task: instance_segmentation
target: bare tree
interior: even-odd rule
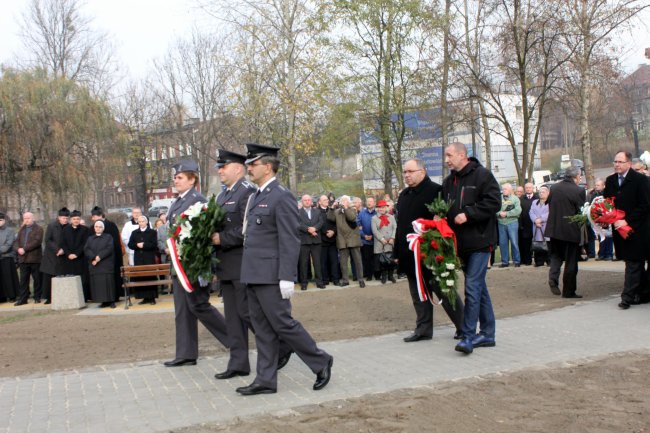
[[[101,94],[111,86],[114,70],[112,59],[112,51],[107,34],[92,28],[92,20],[82,14],[83,1],[79,0],[30,0],[29,9],[23,14],[22,37],[26,50],[28,64],[40,67],[55,77],[64,77],[72,81],[83,83],[94,90],[96,94]]]
[[[575,78],[579,92],[580,128],[581,142],[588,184],[593,185],[594,178],[592,158],[592,147],[589,122],[591,106],[591,98],[593,82],[592,75],[595,66],[601,56],[607,56],[603,51],[611,45],[610,37],[618,29],[627,23],[643,9],[650,7],[646,0],[568,0],[562,2],[563,8],[561,12],[568,20],[572,31],[566,34],[566,42],[568,46],[576,47],[575,54],[571,59],[571,64],[575,73]]]

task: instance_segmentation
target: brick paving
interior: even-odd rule
[[[320,345],[335,357],[332,381],[324,390],[316,392],[311,389],[315,377],[295,355],[279,375],[278,394],[243,397],[234,392],[236,387],[248,384],[254,376],[218,381],[212,376],[226,367],[227,357],[201,358],[196,367],[166,368],[158,361],[92,367],[88,369],[22,377],[0,378],[0,432],[89,432],[157,432],[207,422],[227,422],[235,418],[289,410],[296,407],[406,388],[434,385],[439,382],[550,365],[564,364],[624,351],[648,351],[650,346],[650,305],[634,306],[625,312],[617,309],[618,297],[579,303],[570,307],[497,321],[497,347],[479,348],[469,357],[454,351],[453,329],[446,327],[436,327],[433,340],[407,344],[401,341],[406,332],[373,337],[327,342]],[[252,366],[255,355],[252,351]]]

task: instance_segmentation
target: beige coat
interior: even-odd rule
[[[337,232],[336,244],[338,249],[348,248],[361,247],[360,229],[357,223],[357,215],[356,211],[352,206],[347,209],[340,208],[338,209],[330,209],[327,214],[327,219],[336,224]],[[351,228],[352,224],[355,228]]]

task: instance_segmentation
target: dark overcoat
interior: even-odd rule
[[[44,241],[43,256],[41,264],[40,271],[53,276],[57,276],[63,274],[64,256],[57,256],[56,254],[62,247],[62,235],[64,228],[69,224],[61,225],[56,219],[49,223],[46,230]]]
[[[86,226],[80,225],[75,228],[70,224],[69,224],[63,228],[61,246],[64,252],[64,263],[63,267],[65,275],[83,275],[87,272],[86,262],[84,255],[84,248],[90,233],[88,228]],[[71,254],[75,254],[78,258],[71,260],[67,257]]]
[[[547,202],[549,206],[549,214],[546,227],[545,236],[550,238],[578,244],[581,242],[581,228],[578,224],[570,222],[567,217],[573,216],[579,213],[586,200],[586,191],[570,179],[565,179],[553,185],[552,184]]]
[[[112,236],[104,232],[99,237],[95,234],[88,237],[85,245],[84,252],[86,258],[88,262],[89,275],[104,274],[113,274],[114,270],[114,253],[113,240]],[[99,255],[100,260],[94,267],[91,263]]]

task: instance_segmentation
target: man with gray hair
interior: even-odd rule
[[[561,295],[565,298],[581,298],[581,295],[576,294],[577,284],[578,261],[580,252],[581,229],[578,224],[569,222],[568,218],[579,213],[586,200],[586,191],[579,186],[581,171],[579,167],[572,166],[565,170],[565,178],[552,186],[547,202],[549,206],[549,213],[545,235],[550,238],[550,256],[549,285],[551,292],[556,295]],[[560,269],[563,261],[565,265],[562,282],[562,290],[560,290],[559,281]]]
[[[350,196],[344,195],[340,197],[338,206],[336,205],[328,211],[327,219],[336,224],[336,243],[340,253],[340,261],[341,273],[340,286],[345,286],[349,285],[348,265],[350,257],[352,256],[360,288],[365,288],[365,281],[363,277],[363,268],[360,249],[361,245],[360,230],[357,223],[357,211],[351,204]]]

